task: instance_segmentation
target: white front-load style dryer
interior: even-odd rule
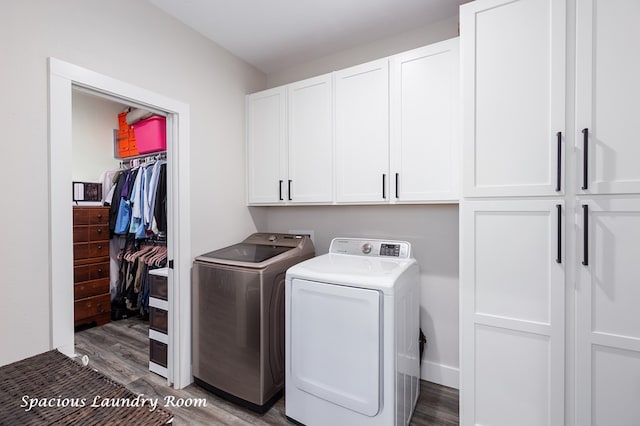
[[[291,420],[308,426],[321,425],[355,425],[378,426],[407,425],[413,413],[419,392],[419,275],[417,262],[411,256],[411,246],[408,242],[345,238],[337,238],[332,241],[329,253],[300,263],[288,269],[285,281],[285,415]]]

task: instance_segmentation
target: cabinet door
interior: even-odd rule
[[[286,152],[286,92],[284,87],[279,87],[247,96],[246,108],[247,112],[247,182],[248,204],[276,204],[284,202],[287,157]]]
[[[456,200],[458,196],[457,191],[458,156],[457,137],[459,98],[459,57],[458,40],[457,38],[393,56],[390,60],[390,111],[391,200],[396,201],[423,201]]]
[[[333,201],[333,142],[332,79],[330,74],[294,83],[288,86],[289,170],[287,185],[287,199],[293,203],[316,203],[320,202],[329,203]]]
[[[563,190],[561,170],[564,149],[562,139],[565,122],[565,0],[483,0],[462,5],[460,10],[461,30],[461,53],[463,105],[463,134],[464,166],[463,191],[465,196],[554,195]]]
[[[506,201],[466,201],[461,204],[461,381],[461,425],[516,425],[523,426],[564,425],[564,265],[563,202],[558,200],[510,200]]]
[[[640,199],[631,199],[603,199],[582,201],[576,214],[579,239],[579,279],[577,289],[577,307],[576,390],[577,394],[576,415],[576,425],[600,425],[615,424],[619,426],[640,425],[640,330],[640,318],[638,306],[640,299],[640,263],[637,258],[640,251]]]
[[[576,109],[576,147],[580,160],[577,168],[579,187],[583,193],[603,194],[622,193],[640,193],[640,145],[637,140],[638,102],[640,95],[640,50],[635,47],[640,39],[640,27],[637,22],[640,17],[640,2],[627,0],[577,0],[576,5],[577,20]],[[584,160],[586,151],[586,166]]]
[[[388,201],[389,163],[389,133],[388,59],[383,59],[343,70],[334,73],[335,89],[335,104],[336,188],[336,202],[364,202],[371,203]]]

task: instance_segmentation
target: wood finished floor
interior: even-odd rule
[[[206,398],[207,407],[167,407],[175,416],[173,425],[239,425],[290,425],[285,416],[285,402],[283,397],[266,414],[259,415],[222,399],[193,384],[181,390],[177,390],[167,386],[166,379],[148,371],[148,323],[138,319],[126,319],[75,333],[76,351],[77,355],[87,355],[90,360],[89,365],[114,380],[122,384],[134,393],[141,393],[149,397],[159,398],[161,406],[166,396],[173,396],[177,398]],[[439,425],[446,426],[459,424],[458,411],[458,390],[421,380],[420,398],[410,425],[417,426],[426,426]]]

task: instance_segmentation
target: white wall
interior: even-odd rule
[[[261,230],[272,232],[287,232],[291,230],[314,230],[316,254],[325,254],[333,237],[358,237],[406,240],[412,244],[413,254],[420,266],[421,288],[421,327],[428,340],[423,360],[422,375],[424,379],[454,387],[458,386],[458,250],[458,205],[390,205],[386,206],[337,206],[259,207],[251,210],[264,210],[267,215],[267,222]]]
[[[428,340],[422,366],[422,378],[431,381],[457,388],[459,384],[459,346],[458,289],[459,285],[458,264],[458,205],[434,205],[430,206],[366,206],[286,207],[254,208],[252,213],[260,230],[273,232],[306,229],[314,230],[318,253],[326,253],[331,239],[336,236],[403,239],[412,243],[415,256],[421,267],[421,326]],[[407,33],[341,52],[289,69],[268,75],[268,86],[273,87],[355,65],[458,36],[458,16]],[[266,222],[262,221],[262,215],[266,215]]]
[[[417,29],[388,38],[382,39],[368,44],[345,50],[301,64],[291,68],[272,73],[267,76],[268,87],[274,87],[311,77],[316,76],[384,57],[458,36],[458,15],[448,19],[436,22]]]
[[[115,169],[119,166],[119,161],[114,158],[114,149],[113,130],[118,128],[118,120],[117,116],[125,107],[124,105],[79,91],[74,90],[72,96],[72,112],[73,116],[72,129],[72,177],[74,181],[99,182],[100,175],[103,171]]]
[[[3,119],[3,141],[0,145],[0,158],[4,159],[0,172],[0,181],[5,182],[3,207],[0,211],[1,232],[0,259],[2,290],[0,301],[0,365],[48,350],[50,346],[49,277],[49,254],[47,92],[47,57],[54,57],[190,104],[191,117],[192,251],[194,255],[238,240],[256,229],[245,203],[244,136],[244,95],[266,87],[266,76],[143,0],[18,0],[3,2],[0,23],[3,60],[0,69],[0,115]]]

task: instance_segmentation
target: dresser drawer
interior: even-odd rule
[[[109,241],[100,241],[102,242],[78,243],[74,243],[74,260],[78,260],[90,258],[105,257],[109,257]]]
[[[75,284],[74,287],[74,300],[95,296],[102,295],[110,292],[110,282],[109,278],[105,278],[101,279],[93,280]]]
[[[75,322],[97,315],[111,312],[110,293],[97,296],[89,297],[77,300],[74,303],[74,318]]]
[[[74,207],[73,212],[73,225],[97,225],[101,224],[103,225],[109,223],[109,215],[110,207]]]
[[[167,361],[168,346],[165,343],[159,342],[153,339],[149,339],[149,361],[153,362],[166,368],[168,364]]]
[[[109,241],[109,228],[106,224],[104,225],[78,226],[74,226],[73,231],[73,243],[95,241]]]
[[[150,296],[163,300],[168,300],[168,278],[163,276],[149,274],[149,286]]]
[[[74,283],[78,283],[86,281],[95,280],[102,278],[109,278],[110,274],[110,266],[109,262],[100,262],[102,263],[88,264],[90,265],[78,266],[74,267]]]
[[[150,328],[159,332],[167,334],[168,332],[168,311],[155,307],[149,307],[149,324]]]

